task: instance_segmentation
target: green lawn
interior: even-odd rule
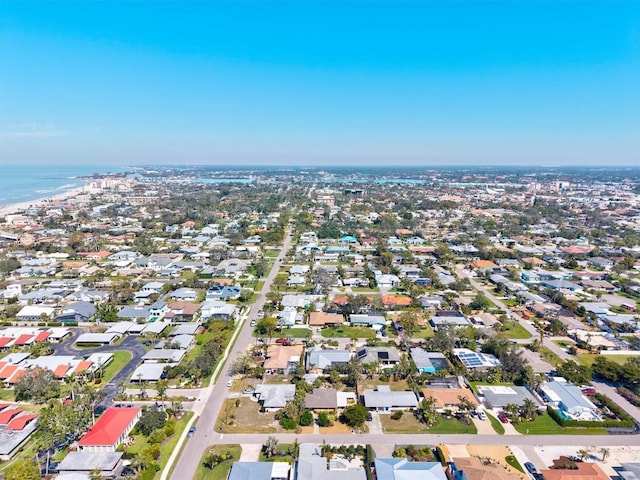
[[[214,445],[208,448],[201,459],[195,474],[192,480],[226,480],[232,465],[234,462],[239,460],[242,450],[241,446],[238,444],[220,444],[218,445]],[[214,453],[219,455],[226,452],[230,453],[232,455],[232,459],[224,461],[218,465],[212,470],[204,466],[204,461],[209,453]]]
[[[15,399],[14,393],[13,389],[6,389],[2,388],[1,390],[0,388],[0,400],[9,401],[14,401]]]
[[[293,459],[288,453],[289,449],[293,446],[293,444],[287,443],[280,443],[278,447],[279,454],[267,458],[261,449],[259,456],[258,461],[263,462],[286,462],[293,463]]]
[[[582,354],[575,357],[578,364],[586,366],[591,366],[596,360],[600,355],[607,359],[620,365],[623,365],[628,360],[635,357],[631,355],[610,355],[588,354]]]
[[[518,301],[514,299],[510,298],[501,299],[502,302],[505,306],[510,307],[514,307],[518,305]]]
[[[341,326],[339,327],[327,327],[322,329],[321,333],[323,337],[328,338],[376,338],[376,332],[372,328],[366,327],[359,327]]]
[[[283,337],[288,337],[290,336],[296,338],[302,338],[311,337],[313,333],[312,329],[301,327],[303,328],[297,327],[287,328],[283,329],[278,333]]]
[[[162,470],[166,467],[168,460],[176,446],[179,439],[190,418],[193,416],[193,412],[186,412],[182,418],[176,422],[175,429],[175,433],[162,443],[159,461],[160,469],[156,474],[154,478],[160,478]]]
[[[487,417],[496,433],[500,435],[504,435],[505,431],[505,429],[501,422],[495,417],[494,416],[490,414],[485,412]]]
[[[109,383],[115,375],[131,361],[132,357],[131,353],[124,351],[113,351],[114,359],[105,367],[104,371],[103,380],[103,384]]]
[[[557,366],[562,363],[563,363],[563,360],[557,355],[546,347],[540,347],[539,352],[544,360],[551,364],[555,366]]]
[[[469,425],[465,425],[455,418],[446,418],[441,416],[436,425],[429,427],[419,421],[412,412],[404,412],[403,416],[397,420],[392,419],[390,415],[382,414],[380,417],[384,432],[389,433],[414,434],[418,433],[441,434],[477,434],[477,429],[473,423]]]
[[[525,474],[524,470],[514,455],[509,455],[505,457],[505,459],[506,463],[512,467]]]
[[[528,339],[532,337],[531,333],[524,328],[519,322],[506,322],[502,324],[502,332],[506,333],[507,337],[511,339]]]
[[[606,435],[607,433],[604,428],[586,428],[564,427],[558,425],[545,411],[544,414],[537,417],[534,421],[515,424],[513,426],[520,434],[543,435]]]

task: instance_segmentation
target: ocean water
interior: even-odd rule
[[[29,201],[60,194],[83,185],[89,180],[79,177],[89,176],[95,173],[121,172],[124,169],[111,166],[87,165],[5,165],[0,163],[0,206]]]

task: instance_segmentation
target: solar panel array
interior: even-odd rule
[[[474,352],[470,353],[462,353],[458,354],[458,357],[465,367],[470,368],[479,367],[484,365],[484,363],[478,354]]]

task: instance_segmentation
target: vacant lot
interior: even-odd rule
[[[248,396],[235,399],[226,399],[224,403],[216,423],[216,431],[226,433],[272,433],[281,432],[282,429],[276,420],[273,412],[269,412],[261,413],[259,403],[249,400]]]

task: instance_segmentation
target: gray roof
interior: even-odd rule
[[[95,452],[71,451],[67,455],[58,466],[59,472],[80,471],[90,471],[96,469],[103,471],[110,471],[114,469],[123,455],[123,452]]]
[[[265,408],[281,408],[285,406],[287,402],[293,399],[295,394],[295,385],[287,384],[260,384],[255,387],[254,394],[256,396],[262,401]]]
[[[364,347],[355,352],[359,360],[364,363],[371,363],[376,361],[385,362],[400,362],[400,357],[396,347]]]
[[[344,364],[348,363],[351,357],[351,354],[349,350],[344,350],[324,349],[317,347],[308,352],[308,363],[309,367],[313,366],[316,368],[324,369],[336,364]]]
[[[166,364],[152,363],[146,363],[137,367],[133,373],[131,377],[131,381],[155,381],[160,380],[165,368]]]
[[[90,333],[82,334],[76,339],[75,343],[111,343],[115,339],[120,337],[120,333],[108,333]]]
[[[366,474],[364,468],[354,469],[328,469],[328,463],[326,458],[318,455],[299,457],[297,464],[297,476],[296,480],[366,480]],[[331,462],[329,465],[332,466]]]
[[[414,392],[410,391],[391,391],[388,386],[378,386],[378,390],[365,390],[363,395],[364,401],[364,405],[369,408],[415,408],[418,404],[417,398]]]
[[[118,318],[146,318],[150,316],[149,307],[140,307],[124,306],[117,314]]]
[[[70,313],[77,313],[86,317],[89,318],[95,314],[96,310],[95,306],[89,302],[79,301],[65,307],[62,311],[63,316]]]
[[[178,363],[180,362],[186,353],[186,350],[155,349],[152,349],[145,354],[142,358],[143,361],[155,362]]]
[[[525,399],[529,399],[535,402],[536,406],[540,404],[531,394],[526,387],[511,385],[509,386],[486,386],[482,388],[482,393],[490,407],[494,408],[496,407],[501,408],[508,404],[515,404],[519,406],[524,403]]]
[[[185,335],[193,335],[197,332],[200,327],[200,323],[184,323],[186,324],[181,324],[177,326],[171,331],[170,336]]]
[[[422,348],[415,347],[410,349],[411,358],[412,358],[417,369],[420,369],[434,367],[431,359],[439,358],[440,359],[447,359],[442,353],[438,352],[428,352]]]
[[[227,480],[271,480],[277,472],[282,471],[286,469],[290,469],[290,465],[285,462],[234,462],[227,478]],[[285,478],[289,477],[288,470]],[[278,479],[283,477],[274,477]]]
[[[448,480],[442,466],[439,462],[410,462],[405,458],[377,458],[374,460],[376,475],[378,480]]]
[[[584,396],[580,388],[566,382],[552,382],[546,382],[543,386],[543,392],[553,400],[559,400],[567,411],[571,411],[575,409],[583,409],[592,410],[596,408],[595,405]]]
[[[305,407],[311,409],[334,409],[338,407],[337,396],[337,390],[334,388],[314,388],[312,392],[307,394],[305,398]]]

